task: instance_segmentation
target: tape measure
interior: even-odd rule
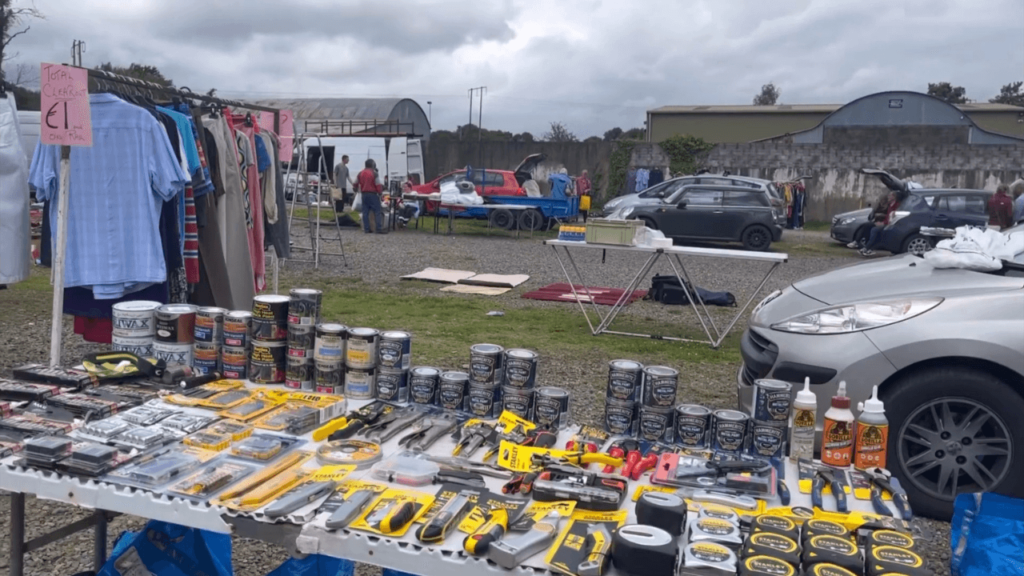
[[[317,451],[317,461],[323,465],[354,465],[358,470],[381,460],[382,454],[379,444],[372,442],[348,439],[331,441],[320,446]]]
[[[738,572],[739,576],[794,576],[796,572],[795,568],[790,564],[780,559],[774,557],[763,555],[755,555],[747,558],[741,561]]]
[[[676,537],[681,536],[687,512],[687,506],[682,497],[672,494],[654,492],[644,492],[637,502],[635,510],[638,524],[653,526],[661,529]]]
[[[674,576],[678,548],[676,540],[669,532],[653,526],[635,524],[620,527],[612,536],[611,557],[612,565],[620,572],[629,576]]]

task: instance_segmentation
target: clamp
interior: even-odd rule
[[[910,521],[913,517],[913,513],[906,495],[902,490],[894,488],[891,482],[892,476],[891,472],[882,468],[875,467],[862,471],[872,484],[871,493],[871,502],[876,513],[887,516],[892,516],[882,497],[883,493],[888,492],[891,496],[893,502],[899,510],[903,520]]]
[[[823,490],[826,483],[829,484],[833,496],[836,500],[838,512],[846,513],[849,512],[845,490],[843,485],[832,471],[827,469],[816,469],[812,485],[812,501],[814,508],[823,509]]]

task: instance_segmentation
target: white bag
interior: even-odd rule
[[[1024,251],[1024,234],[1004,234],[996,231],[964,226],[957,228],[953,238],[940,241],[934,249],[925,253],[924,258],[937,269],[950,268],[957,268],[981,271],[994,271],[1002,268],[1002,260],[1012,261],[1016,255]]]
[[[357,213],[361,212],[361,203],[362,205],[361,199],[362,193],[355,193],[352,205],[352,210]]]

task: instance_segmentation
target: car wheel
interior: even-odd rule
[[[755,225],[747,228],[740,237],[745,249],[753,251],[765,251],[770,247],[772,240],[772,234],[765,226]]]
[[[886,387],[883,397],[890,422],[887,465],[906,491],[914,511],[926,516],[948,520],[952,513],[955,496],[959,493],[998,492],[1024,498],[1024,483],[1019,482],[1024,472],[1024,427],[1014,424],[1024,411],[1024,399],[1010,386],[990,374],[963,367],[941,367],[912,373]]]
[[[913,234],[903,242],[903,252],[912,254],[916,256],[923,256],[925,252],[932,250],[932,243],[929,238],[921,234]]]
[[[658,227],[654,220],[646,217],[642,217],[638,219],[643,222],[644,226],[650,229],[654,230],[658,230]]]
[[[871,226],[863,226],[858,229],[854,235],[853,241],[857,244],[858,249],[864,248],[867,244],[869,238]]]
[[[538,231],[544,226],[545,218],[539,211],[533,209],[530,209],[523,211],[519,218],[519,226],[521,230],[534,231]]]
[[[502,208],[502,209],[493,210],[489,216],[490,226],[504,230],[508,230],[512,228],[516,221],[515,217],[510,210]]]

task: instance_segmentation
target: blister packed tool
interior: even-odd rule
[[[817,469],[812,484],[812,503],[815,508],[823,509],[823,490],[826,483],[830,486],[832,494],[836,501],[837,507],[837,511],[844,513],[849,512],[846,495],[843,484],[840,482],[832,471],[825,469]]]
[[[372,490],[364,489],[353,493],[344,499],[344,500],[325,522],[326,529],[333,530],[343,528],[353,521],[379,494]]]
[[[530,530],[522,534],[506,537],[490,544],[488,554],[488,558],[506,570],[512,570],[521,565],[524,561],[548,548],[555,539],[559,531],[559,522],[562,516],[558,511],[553,511],[533,525]]]
[[[311,483],[294,490],[275,501],[264,510],[264,514],[269,518],[278,518],[289,514],[311,503],[319,498],[327,496],[333,492],[337,486],[337,481],[324,481]]]
[[[327,440],[339,440],[350,439],[357,433],[378,420],[381,416],[394,410],[392,406],[379,402],[362,407],[346,416],[346,424],[331,433]]]
[[[864,473],[872,484],[871,493],[871,500],[876,513],[888,516],[892,515],[883,499],[883,493],[888,492],[901,515],[902,519],[908,521],[913,518],[913,513],[906,495],[902,489],[897,489],[892,482],[892,475],[888,470],[876,467],[865,470]]]
[[[457,425],[457,420],[451,416],[429,416],[419,422],[423,427],[405,436],[399,440],[399,445],[405,448],[418,451],[424,451],[428,449],[438,440],[444,436],[449,434]]]
[[[380,443],[384,443],[404,430],[409,426],[421,419],[425,417],[425,413],[414,409],[406,409],[404,410],[396,410],[382,417],[376,422],[362,430],[360,435],[370,440]]]
[[[487,441],[496,437],[493,425],[486,424],[482,422],[459,428],[453,436],[457,443],[451,455],[458,456],[463,455],[467,457],[471,456]]]
[[[436,456],[430,454],[424,453],[424,458],[448,469],[464,472],[474,472],[484,476],[507,480],[511,478],[512,474],[499,466],[483,462],[477,462],[461,457]]]

